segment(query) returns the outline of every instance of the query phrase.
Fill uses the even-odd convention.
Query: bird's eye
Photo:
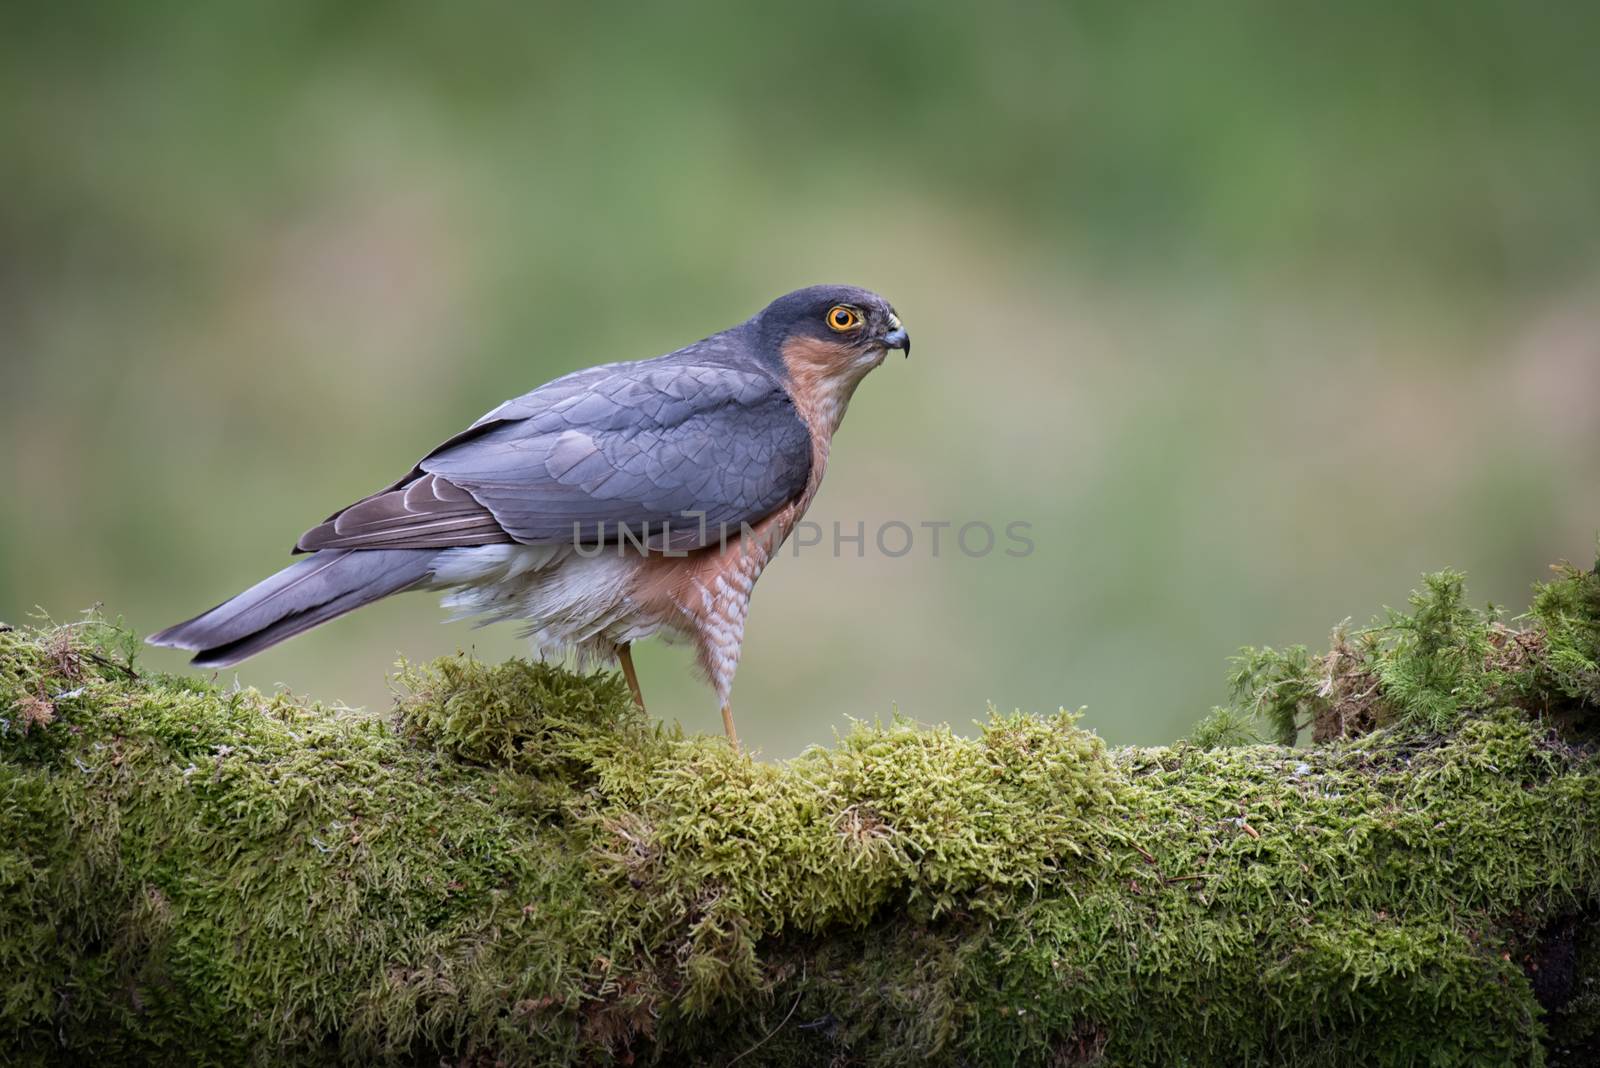
[[[842,305],[836,305],[827,312],[826,320],[831,329],[837,332],[844,332],[859,326],[861,322],[861,316],[855,309]]]

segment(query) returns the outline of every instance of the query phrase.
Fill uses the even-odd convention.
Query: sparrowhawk
[[[831,284],[802,289],[779,298],[743,323],[663,356],[578,370],[503,404],[432,451],[394,484],[339,511],[301,536],[294,550],[308,556],[207,612],[148,638],[154,644],[196,650],[196,666],[228,666],[374,600],[408,589],[449,589],[445,604],[462,615],[524,622],[541,655],[620,663],[636,701],[644,706],[629,650],[632,643],[663,631],[688,637],[718,697],[729,739],[737,743],[729,702],[753,584],[805,512],[823,479],[833,435],[859,382],[895,348],[910,354],[910,338],[891,305],[869,290]]]

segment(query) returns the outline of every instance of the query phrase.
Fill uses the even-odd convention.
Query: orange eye
[[[826,320],[831,329],[837,332],[844,332],[859,326],[861,322],[861,316],[855,309],[842,305],[836,305],[827,312]]]

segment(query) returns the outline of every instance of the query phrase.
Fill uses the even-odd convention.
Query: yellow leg
[[[740,747],[735,727],[730,705],[725,703],[720,707],[727,737],[736,752]]]
[[[618,658],[627,683],[637,706],[641,712],[645,711],[645,704],[631,657],[631,652],[629,644],[624,644],[618,647]]]

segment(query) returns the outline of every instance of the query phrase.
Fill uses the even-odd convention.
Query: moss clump
[[[1230,680],[1234,703],[1216,710],[1196,727],[1195,742],[1205,747],[1246,743],[1252,736],[1251,719],[1262,722],[1280,744],[1292,745],[1308,727],[1315,742],[1360,735],[1381,727],[1443,731],[1464,715],[1511,702],[1558,722],[1564,730],[1592,737],[1600,728],[1600,564],[1591,572],[1565,564],[1556,566],[1557,580],[1535,586],[1533,605],[1518,630],[1503,625],[1498,608],[1473,609],[1467,602],[1464,575],[1450,570],[1424,576],[1424,588],[1411,594],[1409,612],[1387,609],[1384,618],[1353,634],[1344,624],[1334,630],[1331,650],[1316,657],[1302,644],[1284,649],[1245,647],[1236,658]]]
[[[619,680],[514,661],[490,667],[459,657],[402,671],[392,718],[139,672],[118,630],[98,624],[0,631],[0,1056],[38,1062],[395,1063],[1013,1064],[1535,1063],[1591,1041],[1600,905],[1600,762],[1566,726],[1594,721],[1592,671],[1600,620],[1593,575],[1569,570],[1541,590],[1520,630],[1464,608],[1456,579],[1430,585],[1412,611],[1321,656],[1264,654],[1241,676],[1246,706],[1215,716],[1209,747],[1109,750],[1070,717],[991,716],[972,739],[903,722],[854,729],[835,746],[772,765],[652,725],[633,709]],[[1297,731],[1356,694],[1381,729],[1313,749],[1241,744],[1253,709],[1292,710]]]
[[[1096,825],[1116,816],[1119,784],[1100,741],[1062,716],[1044,720],[994,716],[972,741],[898,722],[885,729],[858,727],[834,750],[815,750],[786,765],[760,764],[732,753],[720,739],[678,743],[656,760],[606,769],[604,800],[589,812],[603,864],[643,958],[668,951],[680,970],[681,1003],[692,1014],[765,985],[758,946],[762,938],[868,924],[891,906],[928,923],[955,911],[997,914],[1059,879],[1095,849]]]
[[[1584,572],[1566,563],[1557,567],[1558,580],[1538,586],[1529,616],[1537,624],[1525,632],[1508,636],[1503,644],[1523,663],[1518,679],[1525,705],[1542,715],[1558,717],[1569,732],[1579,732],[1592,739],[1600,734],[1600,561],[1592,571]]]
[[[615,674],[578,675],[552,665],[515,660],[489,666],[459,653],[420,667],[403,662],[395,678],[397,727],[402,736],[415,746],[451,757],[461,763],[510,772],[502,788],[524,795],[543,817],[561,817],[573,794],[594,784],[601,766],[621,754],[655,752],[667,741],[668,735],[649,726],[636,710],[623,680]]]

